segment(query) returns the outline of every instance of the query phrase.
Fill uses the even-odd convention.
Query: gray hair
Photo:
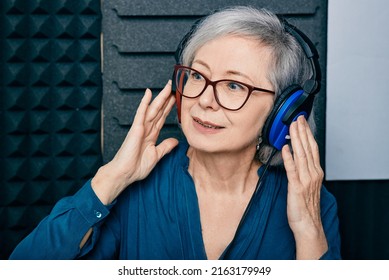
[[[273,58],[273,62],[270,66],[270,70],[267,74],[267,78],[273,86],[275,91],[275,99],[279,96],[282,90],[293,84],[304,85],[302,84],[312,76],[312,67],[309,61],[298,42],[292,35],[285,31],[283,24],[275,14],[265,9],[256,9],[251,7],[237,6],[224,9],[216,12],[203,19],[198,25],[184,47],[181,58],[182,64],[188,66],[192,64],[198,49],[208,42],[216,38],[228,35],[235,35],[253,38],[262,44],[270,48]],[[258,153],[255,157],[263,163],[266,163],[273,149],[271,146],[264,144],[260,140]],[[282,159],[279,152],[273,159],[270,165],[278,165],[282,164]],[[312,111],[309,123],[312,131],[315,131],[315,124]]]

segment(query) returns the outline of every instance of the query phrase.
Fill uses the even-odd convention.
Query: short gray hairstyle
[[[236,6],[220,10],[206,17],[198,23],[194,31],[183,48],[180,60],[184,66],[191,66],[198,49],[208,42],[216,38],[228,35],[234,35],[252,38],[264,45],[270,48],[273,59],[269,73],[267,73],[267,77],[273,86],[275,91],[275,98],[280,95],[283,89],[295,84],[301,85],[312,76],[312,66],[301,47],[295,38],[285,30],[282,22],[275,14],[265,9],[256,9],[251,7],[241,6]],[[258,153],[256,156],[259,161],[266,163],[269,158],[273,148],[260,141]],[[282,159],[278,152],[270,164],[273,165],[282,165]],[[313,111],[309,120],[309,124],[313,132],[315,131],[315,125]]]

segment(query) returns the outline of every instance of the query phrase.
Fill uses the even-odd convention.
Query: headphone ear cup
[[[283,90],[282,92],[276,100],[272,110],[266,120],[262,132],[262,136],[264,143],[272,146],[280,150],[286,142],[285,136],[289,133],[289,124],[285,124],[283,121],[284,116],[288,113],[289,110],[296,101],[304,92],[299,85],[292,85]]]

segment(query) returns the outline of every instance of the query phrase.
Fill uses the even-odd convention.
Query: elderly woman
[[[35,259],[72,259],[77,258],[104,259],[340,259],[340,245],[336,202],[333,196],[322,186],[323,174],[320,164],[318,149],[310,128],[304,117],[295,116],[289,128],[290,142],[277,149],[263,134],[264,127],[283,89],[292,84],[303,85],[312,75],[313,64],[299,41],[285,24],[269,11],[243,7],[235,7],[213,13],[195,26],[183,41],[178,52],[180,62],[175,67],[173,85],[177,95],[171,94],[172,86],[170,80],[153,102],[151,91],[147,89],[140,104],[130,131],[113,160],[100,168],[94,177],[73,196],[62,199],[30,235],[17,246],[10,258]],[[156,145],[157,138],[166,118],[177,100],[180,124],[187,140],[180,143],[171,137]]]

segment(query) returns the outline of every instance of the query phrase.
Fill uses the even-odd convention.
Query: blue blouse
[[[19,244],[11,255],[10,259],[140,259],[171,259],[207,259],[202,234],[198,201],[193,180],[188,171],[189,159],[186,155],[188,147],[187,143],[182,143],[161,160],[146,179],[136,182],[125,190],[112,205],[106,206],[102,204],[93,191],[89,181],[73,196],[61,199],[55,206],[49,216],[42,220],[35,230]],[[225,250],[219,259],[295,259],[296,251],[294,237],[288,224],[286,207],[287,193],[287,179],[284,169],[270,167],[265,175],[259,191],[252,199],[251,205],[239,227],[233,240]],[[323,186],[321,193],[321,217],[330,250],[323,255],[321,259],[340,259],[340,239],[336,200]],[[79,244],[86,233],[92,226],[93,234],[84,247],[79,250]],[[257,171],[261,175],[263,167]]]

